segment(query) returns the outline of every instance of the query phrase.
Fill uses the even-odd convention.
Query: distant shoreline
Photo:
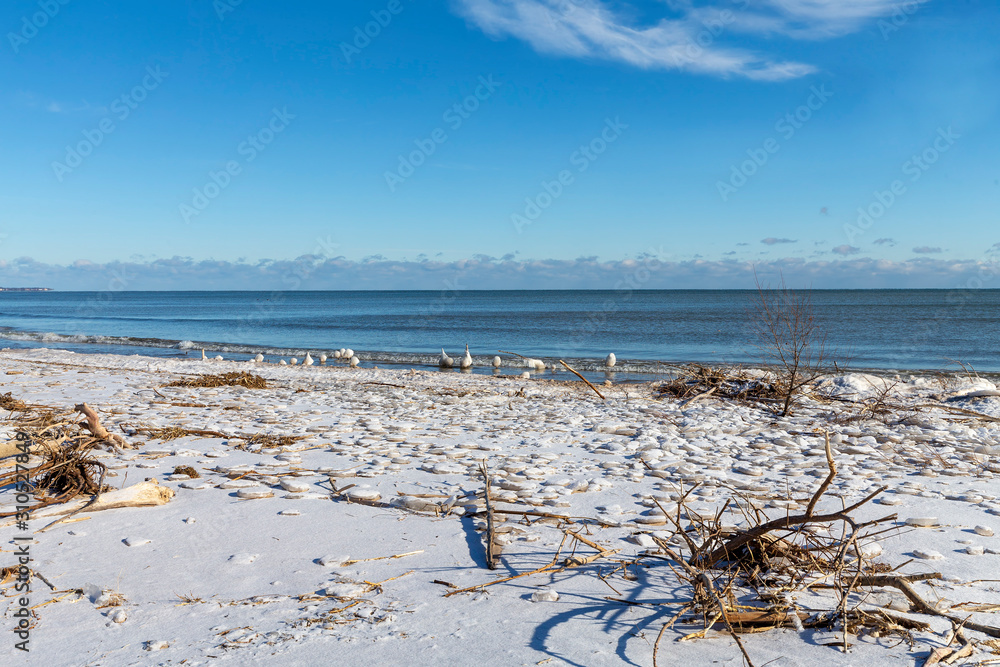
[[[645,293],[664,292],[757,292],[754,287],[650,288],[641,287],[616,289],[604,287],[598,288],[463,288],[459,289],[413,288],[315,289],[294,289],[271,287],[263,287],[251,289],[137,289],[133,290],[91,289],[59,289],[43,287],[15,288],[0,287],[0,292],[37,292],[138,294],[147,293],[189,293],[196,294],[229,293],[332,293],[347,294],[370,293],[437,293],[462,294],[469,293],[526,292],[530,293],[563,292]],[[964,292],[968,291],[993,292],[1000,291],[1000,287],[987,287],[973,288],[953,286],[949,287],[883,287],[791,288],[791,292],[811,292],[815,293],[834,292]]]

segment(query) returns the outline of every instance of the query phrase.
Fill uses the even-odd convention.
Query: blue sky
[[[10,0],[0,12],[0,285],[42,284],[64,289],[249,288],[438,288],[457,278],[463,287],[614,287],[640,263],[650,270],[640,287],[745,287],[754,265],[818,287],[953,286],[975,278],[1000,288],[999,255],[1000,5],[986,1],[784,0],[441,0],[342,2]]]

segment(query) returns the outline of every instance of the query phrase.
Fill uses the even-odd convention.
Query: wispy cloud
[[[856,254],[860,252],[860,248],[844,244],[845,245],[840,245],[831,249],[833,253],[844,256]]]
[[[839,37],[858,31],[875,19],[892,15],[904,3],[899,0],[764,0],[752,3],[747,11],[737,12],[734,28],[750,32],[768,34],[779,34],[796,39],[815,40]],[[904,0],[914,7],[930,0]]]
[[[913,247],[912,251],[917,254],[938,254],[943,252],[942,248],[938,247],[924,246]]]
[[[761,240],[760,243],[771,246],[781,244],[790,244],[797,243],[797,240],[785,238],[768,237]]]
[[[752,3],[718,1],[696,6],[692,0],[671,0],[660,19],[643,24],[631,19],[604,0],[453,0],[459,12],[473,24],[492,37],[512,37],[525,41],[541,53],[570,57],[609,60],[649,69],[669,69],[721,76],[739,76],[759,80],[784,80],[803,76],[816,71],[810,64],[782,60],[745,49],[725,45],[727,31],[731,30],[770,38],[777,34],[794,39],[820,39],[840,36],[856,31],[874,18],[891,14],[896,0],[763,0]]]
[[[716,45],[714,37],[697,18],[705,13],[704,7],[677,18],[664,18],[650,25],[635,24],[614,11],[601,0],[456,0],[459,12],[491,37],[511,36],[527,42],[539,52],[555,55],[616,61],[647,69],[672,69],[724,76],[735,75],[761,80],[783,80],[803,76],[816,70],[812,66],[796,62],[779,61],[741,49]],[[710,44],[703,46],[697,39],[702,30],[707,32]]]
[[[888,245],[892,246],[896,245],[896,241],[891,238],[878,238],[873,243],[880,246],[883,245]]]
[[[352,260],[307,255],[291,260],[262,260],[255,262],[234,262],[177,257],[146,262],[75,262],[69,265],[51,265],[24,258],[0,262],[0,286],[43,286],[68,290],[279,290],[302,289],[314,290],[359,289],[398,289],[402,284],[411,289],[488,289],[613,289],[639,270],[649,272],[643,288],[743,288],[753,286],[754,271],[767,280],[782,274],[790,286],[823,288],[952,287],[987,270],[997,273],[997,263],[980,260],[951,260],[922,257],[900,262],[867,258],[827,260],[784,258],[751,262],[734,259],[711,260],[661,261],[649,257],[602,261],[590,256],[568,260],[545,259],[525,260],[483,258],[447,262],[437,261]]]

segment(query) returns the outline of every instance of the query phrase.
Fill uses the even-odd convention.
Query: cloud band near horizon
[[[702,260],[664,261],[651,254],[632,259],[601,261],[596,258],[521,260],[499,259],[483,256],[458,261],[353,260],[306,255],[293,260],[262,260],[255,262],[235,262],[178,257],[142,262],[95,263],[82,260],[69,265],[46,264],[26,257],[0,262],[0,287],[48,287],[58,290],[116,291],[159,290],[249,290],[276,291],[311,290],[380,290],[409,289],[450,291],[492,289],[753,289],[755,269],[762,282],[775,284],[782,275],[790,287],[823,289],[908,288],[1000,288],[1000,243],[978,259],[947,259],[920,257],[899,262],[865,257],[810,261],[793,257],[755,262],[736,260]]]

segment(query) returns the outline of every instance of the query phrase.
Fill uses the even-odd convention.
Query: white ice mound
[[[872,375],[859,373],[850,373],[825,379],[817,384],[816,388],[819,393],[825,395],[856,399],[864,399],[878,394],[891,387],[890,393],[896,395],[902,394],[902,385],[893,387],[893,380]]]
[[[531,598],[532,602],[554,602],[558,601],[559,597],[558,593],[551,589],[541,589],[532,593]]]
[[[369,589],[365,586],[360,584],[351,582],[347,583],[337,583],[327,586],[322,592],[323,595],[340,599],[347,599],[356,598],[366,593]]]
[[[962,381],[949,398],[952,400],[958,400],[968,398],[995,397],[1000,396],[1000,391],[994,383],[988,380],[981,378],[969,378]]]

